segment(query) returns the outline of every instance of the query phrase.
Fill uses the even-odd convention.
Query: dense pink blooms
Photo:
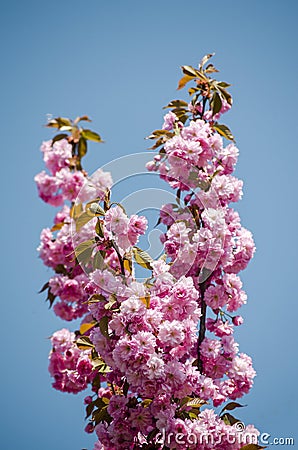
[[[152,448],[238,450],[245,444],[245,431],[257,441],[258,431],[250,424],[242,433],[223,421],[213,408],[240,397],[249,392],[256,374],[250,357],[240,352],[233,335],[235,326],[243,324],[242,316],[233,314],[248,301],[238,273],[246,267],[255,250],[252,234],[241,225],[239,214],[229,205],[242,198],[242,181],[232,175],[239,152],[234,144],[224,145],[223,139],[212,126],[231,105],[223,100],[220,112],[203,111],[203,104],[188,105],[194,119],[183,124],[173,112],[166,113],[160,134],[166,137],[162,151],[147,166],[148,170],[157,172],[177,193],[177,202],[161,206],[159,223],[164,227],[161,239],[165,254],[155,262],[136,246],[140,236],[146,234],[147,218],[134,214],[129,217],[121,206],[108,201],[112,180],[109,174],[98,170],[91,178],[86,173],[71,166],[71,146],[63,140],[56,144],[44,143],[42,149],[49,174],[43,172],[35,177],[41,199],[55,206],[65,205],[56,215],[53,228],[42,230],[39,254],[44,263],[55,271],[48,284],[49,298],[57,315],[67,321],[83,316],[80,330],[75,334],[63,329],[53,334],[49,368],[56,390],[78,392],[90,385],[94,394],[85,398],[89,422],[84,430],[89,433],[95,431],[98,439],[93,450],[104,450]],[[151,272],[143,282],[135,278],[137,264]],[[82,225],[73,212],[74,203],[86,221]],[[95,218],[87,209],[90,198],[94,203]],[[236,436],[232,443],[228,438],[231,432]],[[215,441],[205,442],[206,435]],[[78,250],[86,258],[79,259]],[[204,410],[195,402],[202,402]],[[199,119],[195,117],[198,112],[202,113]],[[72,209],[64,203],[72,203]]]
[[[43,158],[46,166],[52,175],[56,175],[61,169],[69,166],[70,159],[72,156],[72,147],[65,138],[61,140],[57,141],[53,145],[51,140],[42,142],[41,149],[43,153]]]
[[[53,347],[49,357],[50,361],[49,367],[50,375],[54,378],[53,387],[61,391],[75,393],[84,390],[93,378],[93,367],[90,358],[90,351],[83,351],[79,350],[75,343],[75,334],[65,329],[55,332],[51,338],[52,345]]]
[[[52,205],[53,206],[59,206],[63,204],[63,198],[62,194],[58,192],[60,188],[60,181],[56,178],[50,175],[46,174],[47,172],[43,171],[37,175],[36,175],[34,179],[37,185],[39,195],[43,201]]]
[[[112,187],[113,181],[110,173],[99,169],[91,175],[85,178],[85,182],[82,188],[79,193],[77,200],[82,202],[89,201],[92,199],[98,198],[103,199],[106,191]]]
[[[163,129],[168,130],[172,130],[174,127],[174,123],[179,120],[178,119],[176,115],[172,112],[170,112],[166,114],[164,118],[164,123],[162,127]]]
[[[108,232],[108,236],[117,243],[122,253],[129,250],[129,248],[137,243],[139,236],[144,234],[147,228],[147,221],[145,217],[133,215],[129,218],[124,211],[120,206],[116,205],[116,206],[109,209],[105,215],[105,225]]]

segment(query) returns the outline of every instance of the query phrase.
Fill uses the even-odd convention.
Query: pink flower
[[[145,370],[149,380],[158,379],[164,379],[165,375],[164,367],[165,365],[163,359],[156,354],[153,354],[147,362],[146,364],[146,368]]]
[[[216,154],[216,163],[223,174],[231,174],[233,171],[238,158],[239,152],[238,148],[233,144],[230,144],[224,148],[221,147],[217,153]]]
[[[169,346],[174,347],[179,344],[183,341],[184,337],[183,325],[177,320],[170,321],[166,320],[160,325],[159,330],[158,338],[162,345],[163,346]]]
[[[49,370],[52,377],[54,378],[53,387],[58,390],[68,392],[76,393],[86,389],[88,384],[93,380],[93,367],[89,357],[90,350],[80,351],[74,341],[75,339],[75,334],[70,332],[66,329],[63,329],[53,334],[51,339],[53,347],[53,349],[49,356]]]
[[[52,140],[43,142],[41,146],[41,150],[44,155],[44,160],[46,165],[50,172],[54,175],[61,169],[69,166],[69,161],[72,156],[72,147],[65,138],[61,140],[56,142],[52,146]]]
[[[173,287],[172,292],[171,292],[174,298],[178,301],[182,303],[198,299],[199,295],[198,291],[195,289],[192,278],[183,276],[179,280]]]
[[[165,115],[164,118],[164,122],[162,128],[163,129],[168,130],[172,130],[174,127],[174,123],[179,120],[178,119],[176,115],[172,112],[171,111]]]
[[[54,223],[57,224],[63,223],[63,222],[71,220],[70,219],[70,210],[69,206],[65,205],[64,205],[62,209],[57,213],[54,219]]]
[[[142,433],[146,434],[150,430],[150,426],[152,429],[152,417],[150,412],[148,408],[146,408],[138,406],[138,407],[130,411],[130,420],[134,427],[135,427]]]
[[[75,334],[71,332],[67,329],[64,328],[58,331],[57,331],[53,334],[51,338],[52,346],[58,351],[63,351],[67,350],[72,347],[73,343],[75,339]]]
[[[60,181],[56,178],[46,174],[45,171],[43,171],[37,175],[36,175],[34,179],[37,185],[39,195],[43,201],[52,205],[53,206],[58,206],[62,205],[63,201],[63,196],[57,193],[60,187]]]
[[[71,172],[67,169],[63,167],[56,175],[57,179],[59,182],[63,197],[67,200],[71,201],[75,201],[85,181],[85,177],[81,171]]]
[[[240,180],[230,175],[216,175],[212,182],[212,187],[216,192],[219,198],[222,205],[224,206],[231,202],[235,202],[239,201],[242,197],[243,192],[242,191],[243,182]]]
[[[121,417],[121,416],[125,410],[127,410],[126,404],[127,406],[127,400],[124,396],[118,395],[113,395],[110,399],[108,410],[109,414],[116,419]]]
[[[105,223],[108,230],[114,234],[120,233],[118,234],[126,233],[128,229],[129,220],[125,213],[123,212],[122,208],[117,205],[108,210],[105,216]]]
[[[147,219],[143,216],[132,215],[129,220],[128,231],[128,237],[132,245],[134,245],[137,243],[138,239],[139,236],[145,234],[145,232],[147,228]]]
[[[228,336],[232,334],[233,334],[233,326],[227,321],[223,322],[223,321],[219,319],[213,321],[212,319],[208,318],[206,322],[206,326],[208,330],[214,332],[215,335],[219,337]]]

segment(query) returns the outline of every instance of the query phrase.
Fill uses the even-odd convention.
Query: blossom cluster
[[[110,424],[101,423],[95,428],[103,448],[129,448],[130,441],[141,443],[140,435],[147,435],[153,430],[164,430],[168,433],[182,429],[184,434],[195,432],[202,435],[207,432],[202,425],[204,415],[215,413],[211,409],[197,415],[196,420],[181,420],[181,404],[185,398],[197,397],[206,402],[211,400],[215,408],[230,399],[235,400],[250,391],[255,375],[251,358],[243,353],[239,353],[239,347],[233,338],[234,326],[239,326],[244,321],[240,315],[230,316],[247,302],[238,273],[246,267],[255,250],[251,233],[241,226],[239,215],[228,204],[240,200],[242,182],[230,175],[236,162],[238,151],[233,143],[224,148],[222,138],[212,131],[210,124],[200,120],[182,127],[179,136],[168,140],[162,157],[158,157],[148,164],[150,170],[156,170],[172,187],[189,192],[184,198],[184,206],[164,205],[161,211],[160,219],[167,229],[162,238],[169,265],[163,259],[152,263],[153,286],[145,286],[126,277],[126,284],[96,269],[91,275],[92,283],[100,287],[97,291],[108,299],[106,288],[118,299],[108,313],[103,304],[93,304],[89,309],[98,322],[104,317],[108,318],[108,334],[104,336],[99,328],[93,328],[90,337],[96,349],[113,371],[107,375],[107,381],[123,388],[124,379],[129,386],[130,401],[120,395],[112,396],[109,404]],[[198,357],[198,333],[197,324],[200,320],[202,302],[209,308],[209,317],[205,318],[209,335],[200,342],[199,355],[203,370],[198,370],[196,362]],[[150,399],[150,404],[145,406],[135,398]],[[240,448],[224,442],[219,448]],[[208,190],[198,189],[202,180],[208,185]],[[209,276],[200,283],[200,274],[204,274],[204,268]],[[209,420],[207,427],[211,433],[213,421]],[[194,166],[199,182],[191,174]],[[172,443],[169,448],[185,448]],[[226,427],[219,418],[215,416],[221,427]],[[199,217],[199,221],[194,220],[194,212]]]
[[[74,244],[78,244],[85,239],[93,236],[94,228],[94,223],[89,223],[84,227],[84,231],[76,236],[72,235],[73,220],[71,216],[71,208],[67,201],[74,203],[80,193],[80,198],[90,198],[89,194],[95,197],[103,198],[105,192],[112,184],[111,174],[99,170],[91,177],[87,177],[86,173],[74,169],[71,163],[72,153],[72,147],[65,138],[56,142],[49,141],[43,142],[41,149],[46,166],[50,174],[43,171],[35,177],[35,179],[40,197],[46,202],[56,206],[63,204],[62,208],[56,214],[53,227],[43,229],[40,236],[39,255],[45,265],[53,269],[57,273],[47,282],[51,298],[59,297],[53,307],[55,314],[64,320],[69,321],[79,318],[88,312],[87,304],[88,296],[84,289],[89,280],[80,265],[76,263],[74,255]]]
[[[74,202],[80,192],[82,200],[92,194],[94,198],[97,196],[102,198],[107,188],[111,187],[112,181],[110,174],[108,172],[98,171],[88,180],[88,184],[86,184],[86,173],[81,170],[74,170],[75,166],[75,161],[72,154],[72,146],[65,138],[55,142],[51,140],[43,142],[41,146],[44,161],[49,173],[43,171],[35,176],[35,181],[37,185],[39,195],[45,202],[55,206],[61,206],[66,201]],[[83,191],[81,191],[84,185]]]
[[[71,393],[76,393],[85,389],[92,381],[94,377],[93,366],[90,360],[90,351],[88,350],[81,351],[74,343],[75,339],[75,334],[66,329],[61,329],[53,334],[51,338],[52,348],[49,358],[50,359],[49,370],[50,374],[54,378],[53,387],[58,390]]]
[[[95,431],[98,439],[93,450],[164,449],[200,449],[238,450],[245,444],[243,430],[257,438],[258,432],[251,424],[239,432],[233,428],[233,417],[214,410],[225,402],[238,399],[249,392],[255,376],[251,358],[240,351],[233,335],[234,329],[244,322],[238,311],[247,301],[239,274],[253,257],[255,247],[251,233],[242,226],[239,215],[230,205],[242,198],[242,182],[233,175],[239,151],[233,142],[227,145],[213,124],[230,108],[230,102],[222,101],[219,112],[206,111],[201,103],[187,105],[193,120],[183,122],[173,111],[165,115],[163,129],[156,134],[165,137],[162,150],[147,165],[148,170],[158,173],[177,193],[177,203],[163,205],[160,211],[159,224],[164,227],[161,237],[165,253],[156,261],[137,246],[140,236],[146,233],[147,219],[135,214],[128,216],[121,204],[110,201],[111,175],[99,170],[91,177],[73,164],[72,146],[65,140],[44,143],[42,147],[45,162],[50,174],[43,172],[36,177],[39,194],[44,201],[63,208],[55,215],[53,228],[42,230],[39,253],[44,264],[56,271],[47,284],[50,300],[54,301],[54,312],[65,321],[83,317],[80,330],[75,334],[63,329],[53,334],[49,368],[56,389],[76,393],[90,386],[93,394],[85,398],[87,415],[90,421],[86,428],[87,433]],[[149,277],[141,281],[136,279],[136,269],[138,265],[149,270]],[[175,435],[194,437],[192,441],[176,442]],[[228,438],[232,430],[238,436],[233,442]],[[159,441],[162,434],[169,438],[166,443]],[[215,440],[216,436],[222,436],[221,442]],[[204,441],[206,435],[214,441]]]

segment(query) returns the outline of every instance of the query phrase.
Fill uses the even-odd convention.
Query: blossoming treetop
[[[42,231],[39,252],[43,262],[55,272],[44,288],[56,314],[67,321],[82,317],[80,329],[74,333],[64,329],[53,333],[49,367],[55,389],[76,393],[90,386],[93,393],[85,399],[88,424],[85,431],[96,432],[98,439],[93,449],[257,449],[258,431],[251,425],[241,427],[230,411],[241,406],[236,400],[248,392],[252,385],[255,374],[250,357],[240,352],[233,336],[234,327],[242,324],[243,318],[235,312],[247,301],[238,273],[245,268],[252,257],[255,249],[251,233],[241,225],[239,214],[229,205],[242,197],[242,181],[232,175],[239,154],[230,129],[221,123],[221,116],[233,106],[227,83],[211,78],[217,71],[209,61],[212,55],[206,55],[197,68],[185,65],[178,89],[195,82],[188,90],[191,101],[174,100],[167,105],[170,110],[165,116],[162,129],[155,130],[148,138],[155,141],[152,150],[159,150],[147,167],[148,171],[157,173],[176,193],[176,202],[162,205],[158,223],[163,228],[162,241],[165,253],[156,260],[138,246],[139,236],[146,234],[147,222],[145,216],[128,215],[122,205],[113,201],[111,175],[99,169],[91,177],[83,170],[82,159],[87,152],[87,139],[101,142],[100,135],[79,125],[87,116],[72,121],[64,118],[52,119],[48,125],[59,130],[53,140],[43,143],[42,149],[49,174],[43,172],[35,177],[41,198],[49,204],[63,207],[55,216],[53,228]],[[147,268],[148,276],[142,281],[136,278],[136,266]],[[213,409],[227,402],[218,413]]]

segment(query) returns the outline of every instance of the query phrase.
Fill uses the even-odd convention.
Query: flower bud
[[[243,322],[244,321],[242,316],[238,315],[239,316],[234,316],[232,319],[233,324],[236,326],[238,326],[242,324]]]

